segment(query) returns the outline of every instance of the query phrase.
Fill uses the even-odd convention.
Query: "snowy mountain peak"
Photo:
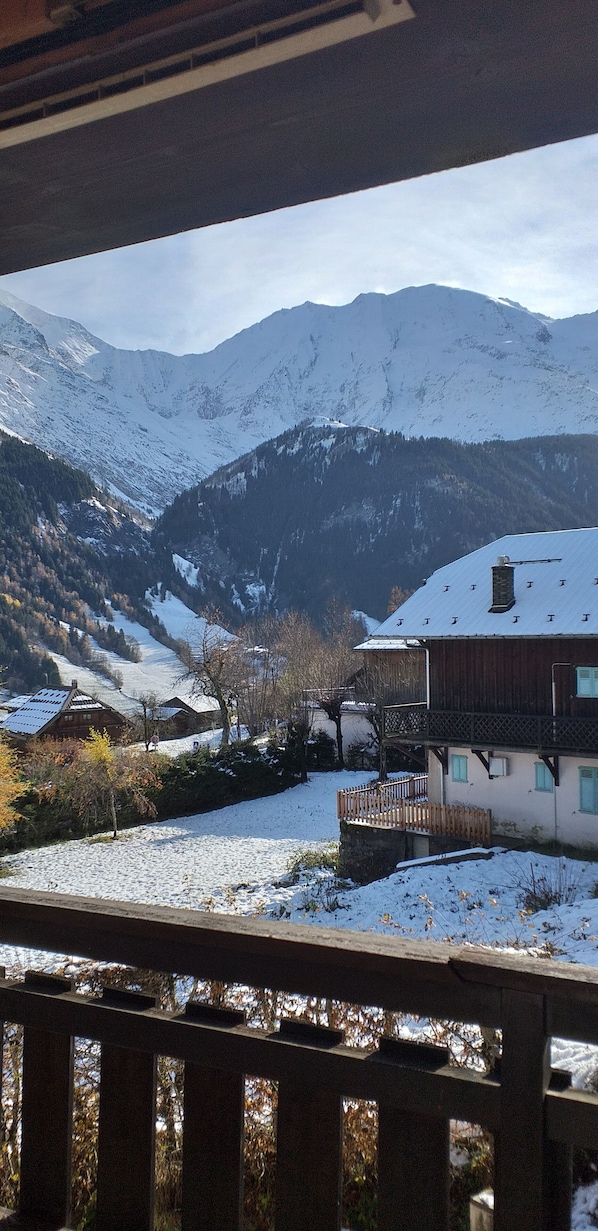
[[[302,422],[339,423],[400,432],[407,436],[450,436],[464,441],[598,431],[598,312],[556,321],[508,300],[453,287],[432,285],[405,288],[391,295],[367,292],[341,308],[311,302],[275,313],[204,354],[175,356],[160,351],[121,351],[98,339],[77,322],[46,313],[0,290],[0,426],[90,471],[97,480],[150,511],[163,507],[177,492],[261,443]]]

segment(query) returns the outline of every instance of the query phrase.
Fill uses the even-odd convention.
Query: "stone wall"
[[[393,873],[398,863],[427,856],[468,849],[469,843],[451,837],[435,836],[403,831],[395,828],[352,823],[340,821],[339,876],[363,884],[387,877]]]

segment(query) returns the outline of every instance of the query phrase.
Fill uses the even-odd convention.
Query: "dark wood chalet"
[[[83,739],[88,737],[91,730],[106,731],[114,741],[120,739],[127,725],[126,719],[116,711],[99,700],[78,689],[77,681],[73,680],[70,687],[44,688],[23,701],[22,705],[5,719],[0,728],[12,743],[22,745],[34,738],[42,737],[60,739],[74,738]]]
[[[427,694],[417,702],[409,701],[398,687],[395,704],[385,707],[384,742],[405,747],[423,745],[429,749],[430,789],[440,802],[465,802],[492,809],[497,824],[553,839],[598,843],[598,529],[585,529],[505,537],[439,570],[378,629],[370,644],[392,648],[417,642],[427,657]]]

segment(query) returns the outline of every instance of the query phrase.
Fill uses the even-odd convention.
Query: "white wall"
[[[343,747],[345,754],[352,743],[356,741],[363,743],[369,743],[370,739],[374,734],[373,729],[364,713],[358,709],[345,711],[343,707],[341,714],[341,724],[343,743]],[[318,708],[314,710],[312,730],[314,734],[319,730],[323,730],[327,734],[336,742],[336,726],[327,716],[323,710]]]
[[[598,816],[579,811],[579,766],[598,766],[598,753],[592,757],[559,757],[560,784],[551,793],[535,790],[535,764],[538,759],[534,753],[504,753],[508,760],[508,776],[490,779],[479,759],[467,748],[449,748],[449,772],[444,777],[444,802],[491,809],[494,834],[518,837],[527,837],[539,841],[557,841],[573,845],[598,847]],[[429,799],[434,802],[442,802],[441,767],[434,754],[429,752]],[[451,753],[467,756],[468,783],[453,782],[451,775]]]

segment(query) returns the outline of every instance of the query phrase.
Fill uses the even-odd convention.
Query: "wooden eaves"
[[[188,0],[184,3],[82,0],[75,3],[17,0],[0,15],[0,273],[4,273],[491,158],[598,131],[598,103],[594,77],[598,48],[598,12],[594,0],[450,0],[403,0],[405,20],[384,24],[379,15],[388,0],[319,0]],[[226,43],[250,31],[259,52],[260,30],[297,14],[293,53],[254,61],[254,69],[228,75]],[[220,39],[219,76],[199,73],[196,88],[180,90],[180,83],[152,92],[151,66],[173,63],[190,51],[201,54]],[[105,81],[137,72],[141,83],[134,105],[98,112],[96,92]],[[323,9],[338,9],[325,20],[340,40],[309,51]],[[61,99],[89,86],[87,101],[70,103],[71,119],[66,125]],[[340,23],[349,19],[363,22],[363,35],[344,38]],[[18,115],[37,105],[37,118],[22,123]]]

